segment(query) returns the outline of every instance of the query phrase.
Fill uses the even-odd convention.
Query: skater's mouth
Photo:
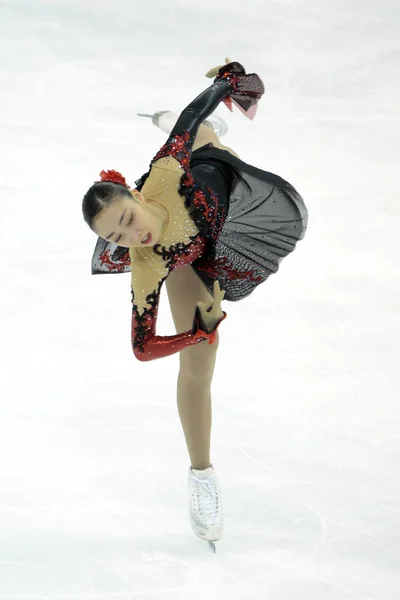
[[[149,232],[142,241],[141,243],[142,245],[146,245],[150,243],[152,239],[152,236],[150,232]]]

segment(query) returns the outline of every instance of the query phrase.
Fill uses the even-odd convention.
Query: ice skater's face
[[[131,198],[124,196],[115,199],[103,208],[95,219],[93,229],[100,237],[108,241],[113,242],[122,247],[133,247],[152,246],[157,243],[162,233],[164,222],[160,215],[154,212],[138,190],[129,190],[131,194]]]

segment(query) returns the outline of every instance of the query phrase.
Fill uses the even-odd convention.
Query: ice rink
[[[0,297],[1,328],[0,473],[0,600],[400,600],[400,197],[400,3],[396,0],[328,0],[168,1],[0,0],[0,228],[2,249]],[[213,390],[214,413],[212,459],[221,481],[225,504],[225,532],[215,555],[189,528],[186,487],[188,458],[176,408],[177,356],[143,364],[134,358],[130,340],[131,303],[129,274],[92,277],[89,264],[97,237],[83,221],[80,202],[102,169],[117,169],[132,186],[168,137],[136,113],[171,109],[179,112],[211,82],[203,75],[227,56],[260,75],[267,89],[253,122],[221,105],[217,111],[230,126],[224,140],[243,160],[288,179],[304,197],[310,213],[308,234],[272,277],[241,303],[223,303],[229,318],[223,323]],[[174,334],[166,293],[162,293],[158,334]]]

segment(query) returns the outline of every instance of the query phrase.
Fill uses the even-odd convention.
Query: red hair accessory
[[[104,170],[100,172],[101,182],[105,181],[109,181],[115,183],[121,184],[126,187],[130,187],[127,184],[125,179],[122,174],[121,174],[117,171],[113,170],[105,171]],[[96,182],[94,183],[98,183],[100,182]]]

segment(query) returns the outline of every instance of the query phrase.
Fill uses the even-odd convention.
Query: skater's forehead
[[[97,216],[94,223],[95,228],[103,238],[107,239],[115,234],[115,229],[123,225],[125,220],[131,216],[132,212],[132,206],[129,202],[129,198],[115,198],[112,202],[104,206]]]

